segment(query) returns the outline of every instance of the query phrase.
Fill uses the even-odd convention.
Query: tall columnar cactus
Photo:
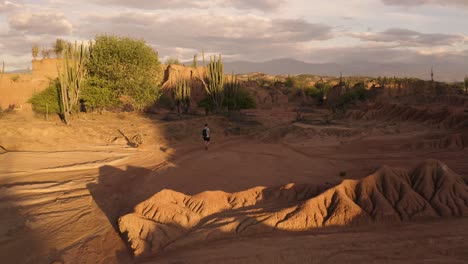
[[[207,79],[208,83],[204,82],[206,92],[209,96],[214,104],[215,111],[219,111],[222,108],[224,96],[223,92],[224,90],[224,69],[221,57],[221,55],[217,56],[210,57],[210,62],[207,67]]]
[[[237,103],[238,94],[240,89],[240,83],[234,73],[232,73],[231,77],[228,79],[225,85],[224,92],[224,97],[225,103],[229,111],[234,110],[238,110],[239,108],[238,104]]]
[[[207,70],[202,74],[198,68],[197,69],[198,76],[204,87],[206,92],[212,103],[214,108],[213,111],[218,112],[223,107],[224,91],[224,69],[221,56],[222,55],[210,57],[210,62],[206,67],[205,64],[204,50],[202,54],[203,67]]]
[[[196,69],[198,66],[198,57],[197,59],[198,55],[196,53],[193,58],[192,67]]]
[[[87,47],[83,44],[78,45],[75,41],[75,45],[69,44],[63,52],[63,58],[61,62],[57,64],[58,71],[59,87],[58,86],[59,98],[60,114],[64,123],[69,124],[70,120],[70,116],[75,110],[77,106],[82,86],[86,73],[85,65],[89,57],[91,46]]]
[[[174,90],[174,95],[175,101],[177,108],[177,110],[180,115],[181,112],[181,108],[184,113],[188,113],[190,107],[191,91],[191,87],[188,85],[187,80],[184,79],[179,77],[176,86]]]

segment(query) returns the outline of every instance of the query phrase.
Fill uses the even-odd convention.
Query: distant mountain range
[[[18,74],[31,73],[31,70],[25,69],[20,69],[18,70],[7,71],[4,73],[15,74],[15,73]]]
[[[430,79],[431,65],[408,64],[360,62],[346,63],[327,63],[321,64],[309,63],[292,59],[278,59],[270,61],[260,62],[236,61],[225,61],[225,72],[234,72],[237,74],[242,74],[256,72],[260,72],[272,75],[303,74],[308,74],[330,76],[339,76],[341,72],[345,76],[365,76],[376,77],[381,76],[416,77],[422,79]],[[435,79],[441,81],[461,81],[468,72],[467,68],[460,65],[435,65],[434,68]]]

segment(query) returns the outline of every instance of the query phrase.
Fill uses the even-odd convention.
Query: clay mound
[[[461,150],[465,149],[468,145],[468,133],[456,133],[449,135],[437,135],[428,137],[416,143],[407,144],[403,146],[403,149],[412,151],[417,150],[440,150],[444,149],[453,150]]]
[[[439,128],[456,129],[468,128],[468,113],[462,112],[454,112],[445,107],[439,108],[432,108],[428,107],[422,108],[418,108],[406,105],[390,104],[375,104],[367,107],[367,108],[360,110],[352,110],[347,112],[345,117],[349,119],[362,120],[368,121],[372,120],[395,121],[405,121],[418,122],[439,127]]]
[[[219,191],[206,192],[191,196],[165,189],[135,207],[135,212],[119,218],[119,227],[121,232],[126,234],[129,242],[136,256],[145,256],[157,254],[161,250],[225,238],[250,235],[274,231],[306,231],[321,227],[390,222],[400,222],[427,218],[468,215],[468,189],[461,177],[452,171],[443,163],[430,159],[409,172],[385,167],[362,180],[346,180],[334,187],[324,190],[323,186],[289,184],[285,186],[276,188],[258,187],[241,192],[231,194]]]

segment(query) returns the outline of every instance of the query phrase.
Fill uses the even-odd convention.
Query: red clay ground
[[[253,263],[361,263],[365,262],[446,263],[467,263],[468,236],[466,216],[468,163],[465,136],[467,127],[456,125],[447,127],[416,119],[398,120],[379,116],[363,119],[356,115],[324,125],[321,119],[325,112],[318,110],[307,115],[307,122],[293,124],[295,113],[286,109],[249,111],[247,120],[237,122],[215,117],[165,122],[157,119],[122,114],[84,115],[69,128],[54,121],[43,121],[29,117],[6,116],[2,121],[0,145],[9,151],[0,155],[0,256],[4,263]],[[165,189],[172,193],[192,196],[207,191],[242,192],[248,196],[234,200],[225,194],[199,195],[198,203],[191,203],[182,196],[178,207],[159,208],[175,218],[153,219],[152,223],[164,223],[173,229],[161,247],[150,243],[150,250],[135,259],[132,247],[132,238],[148,239],[148,235],[127,233],[127,229],[144,230],[133,220],[119,226],[119,218],[135,212],[135,207]],[[421,189],[415,180],[404,181],[418,165],[430,158],[441,162],[435,170],[422,169],[422,183],[435,186],[430,196],[420,200],[426,189]],[[389,173],[374,184],[362,185],[360,189],[351,183],[373,174],[384,165],[399,173]],[[426,217],[401,217],[406,208],[394,210],[402,200],[421,203],[417,211]],[[209,122],[213,135],[213,143],[208,151],[203,150],[200,140],[201,126]],[[138,149],[131,148],[119,135],[117,128],[130,135],[143,134],[144,144]],[[307,216],[319,213],[329,221],[333,211],[339,221],[329,224],[305,224]],[[291,183],[308,187],[310,192],[281,195],[281,187]],[[250,195],[248,189],[266,187],[265,196]],[[435,193],[443,205],[452,208],[446,212],[433,204]],[[256,228],[239,233],[240,224],[249,226],[260,221]],[[196,213],[183,223],[175,215],[187,217],[186,210]],[[452,185],[434,185],[433,177]],[[357,216],[370,215],[369,219],[356,222]],[[377,191],[383,194],[378,203],[374,196]],[[380,221],[391,214],[393,221]],[[361,196],[366,193],[371,207]],[[408,189],[402,194],[401,185]],[[255,222],[239,221],[248,218]],[[345,195],[334,198],[340,192]],[[375,212],[383,212],[379,218]]]

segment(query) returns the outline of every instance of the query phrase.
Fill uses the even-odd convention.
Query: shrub
[[[288,76],[286,79],[285,84],[285,86],[290,88],[294,86],[295,85],[295,81],[292,77]]]
[[[353,104],[357,102],[358,101],[362,101],[366,100],[368,96],[368,92],[364,87],[364,86],[358,83],[353,90],[347,92],[340,96],[339,100],[338,101],[338,105],[343,107],[349,104]]]
[[[226,97],[224,100],[224,106],[229,110],[251,109],[257,108],[256,107],[256,102],[253,96],[247,91],[243,89],[239,89],[235,95],[235,96]]]
[[[161,91],[160,86],[162,70],[158,58],[158,54],[142,40],[138,40],[124,37],[102,35],[96,37],[91,53],[90,61],[87,66],[90,78],[94,78],[94,82],[99,84],[99,88],[106,87],[112,92],[114,98],[128,97],[128,101],[136,110],[141,111],[153,103],[160,97]]]
[[[60,113],[59,100],[59,93],[58,95],[59,84],[57,80],[55,80],[50,83],[49,87],[42,91],[34,95],[28,101],[28,103],[31,103],[34,112],[42,114],[46,113],[47,109],[49,113]]]
[[[53,50],[55,53],[57,58],[59,58],[61,57],[64,50],[67,45],[67,42],[65,40],[58,38],[56,40],[55,46],[54,44]]]
[[[175,106],[175,103],[173,98],[167,94],[165,93],[163,93],[157,101],[155,105],[169,110],[174,110]]]
[[[32,47],[31,52],[32,50],[32,56],[35,61],[39,55],[39,48],[37,44],[34,44]]]
[[[304,90],[306,95],[313,98],[323,98],[324,94],[323,90],[321,90],[315,87],[309,87],[311,88],[307,88]]]
[[[315,88],[322,92],[323,95],[328,95],[331,89],[332,88],[330,84],[325,82],[320,82],[315,84]]]
[[[241,89],[233,96],[225,97],[223,103],[223,107],[229,110],[252,109],[256,108],[256,102],[253,96],[246,90]],[[216,108],[214,103],[209,96],[205,97],[205,98],[198,102],[198,107],[204,108],[207,113],[213,112]]]
[[[20,77],[17,73],[16,75],[11,76],[10,80],[11,79],[14,83],[15,82],[19,81]]]
[[[168,59],[167,57],[165,64],[168,65],[182,65],[180,61],[179,62],[178,58],[173,58],[169,57]]]
[[[212,99],[208,96],[205,96],[205,98],[198,102],[198,107],[204,108],[207,114],[213,112],[215,109],[216,108],[214,103]]]
[[[87,111],[95,111],[102,112],[104,109],[116,106],[119,104],[118,98],[112,92],[107,86],[103,86],[99,85],[95,78],[90,78],[87,82],[81,93],[80,97],[84,102]]]
[[[464,85],[465,93],[468,93],[468,77],[467,75],[464,79]]]

